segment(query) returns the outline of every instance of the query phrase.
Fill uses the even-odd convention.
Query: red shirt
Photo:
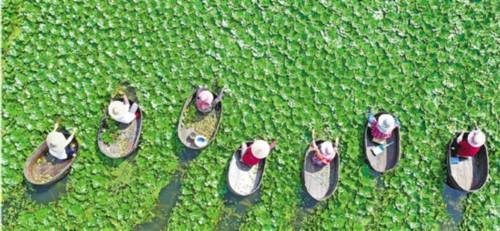
[[[260,161],[261,160],[256,157],[255,157],[252,151],[252,149],[250,146],[245,152],[242,157],[242,162],[246,164],[247,165],[252,166],[258,164]]]
[[[470,156],[472,157],[476,155],[479,151],[481,147],[474,147],[470,145],[467,141],[467,137],[464,137],[460,143],[458,143],[458,149],[457,154],[460,156]]]

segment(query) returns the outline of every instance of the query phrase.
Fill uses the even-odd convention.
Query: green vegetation
[[[459,228],[463,230],[498,230],[500,226],[499,159],[496,154],[499,142],[499,99],[498,1],[446,1],[349,3],[339,1],[306,3],[233,1],[229,3],[145,1],[123,2],[80,1],[70,2],[5,0],[2,6],[2,68],[3,72],[2,101],[2,230],[89,229],[131,230],[134,226],[151,220],[159,192],[172,178],[180,163],[179,154],[183,147],[177,139],[176,130],[179,114],[185,100],[196,86],[210,83],[216,79],[231,90],[224,98],[224,118],[216,140],[189,164],[183,177],[180,198],[170,215],[168,230],[214,230],[226,211],[224,196],[227,192],[225,175],[229,159],[241,142],[257,137],[278,140],[278,147],[269,158],[261,190],[261,201],[248,209],[240,225],[243,230],[266,229],[290,230],[300,214],[302,183],[300,177],[304,151],[311,139],[308,132],[315,127],[319,137],[330,134],[340,138],[341,169],[339,186],[332,198],[316,207],[303,221],[302,227],[312,230],[353,229],[437,229],[455,226],[447,213],[443,193],[445,174],[445,147],[453,132],[465,129],[475,121],[487,133],[490,152],[490,180],[481,191],[469,195],[463,202],[465,211]],[[23,178],[23,163],[45,137],[60,114],[66,127],[79,127],[80,152],[66,183],[66,192],[56,201],[44,204],[33,201]],[[130,160],[112,160],[99,153],[95,140],[103,108],[107,107],[113,87],[126,80],[136,87],[144,114],[143,131],[139,153]],[[385,187],[378,187],[365,162],[361,142],[367,107],[394,112],[401,121],[403,154],[398,167],[380,178]]]
[[[102,137],[102,141],[107,144],[113,144],[117,139],[120,134],[121,129],[120,128],[119,123],[115,121],[109,117],[107,117],[106,120],[106,125],[103,129]]]
[[[189,127],[194,129],[196,133],[205,136],[208,140],[212,136],[217,127],[218,117],[217,119],[218,113],[215,109],[208,113],[202,113],[198,111],[194,103],[189,104],[184,111],[184,123],[186,127]]]

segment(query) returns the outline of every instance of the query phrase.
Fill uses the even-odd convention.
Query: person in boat
[[[218,95],[214,97],[214,96],[208,89],[201,87],[199,87],[196,92],[195,104],[198,111],[202,112],[203,113],[207,113],[211,112],[214,107],[222,100],[223,94],[224,91],[222,89],[221,91]]]
[[[130,104],[128,98],[124,93],[123,100],[124,101],[116,100],[112,101],[109,106],[108,108],[108,112],[111,118],[116,121],[120,123],[126,124],[130,124],[133,121],[139,116],[138,111],[138,107],[137,103]]]
[[[486,141],[486,136],[481,130],[477,129],[472,131],[465,137],[464,132],[463,132],[458,136],[456,140],[457,144],[457,148],[456,153],[458,157],[467,158],[474,157],[479,151]]]
[[[323,167],[329,164],[335,157],[337,153],[337,148],[333,146],[332,142],[328,141],[327,141],[320,143],[319,148],[316,144],[316,142],[312,142],[310,146],[311,150],[314,152],[314,156],[312,158],[314,164],[318,166]]]
[[[368,115],[368,125],[371,129],[371,134],[374,139],[377,139],[383,141],[391,137],[394,129],[400,126],[399,121],[390,114],[385,113],[380,115],[378,119],[372,114],[370,112]]]
[[[246,143],[241,144],[241,153],[242,153],[240,161],[246,165],[248,166],[252,166],[257,164],[261,162],[260,161],[268,156],[271,150],[275,147],[276,143],[274,140],[271,144],[263,140],[256,140],[248,147]]]
[[[49,149],[49,154],[59,160],[65,160],[77,155],[75,154],[76,150],[71,145],[71,143],[77,131],[76,127],[68,138],[64,137],[66,136],[61,132],[57,132],[58,124],[56,124],[54,130],[48,134],[47,139],[46,137],[46,142]]]

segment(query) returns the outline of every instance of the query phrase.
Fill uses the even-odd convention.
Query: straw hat
[[[378,118],[377,127],[381,132],[388,134],[395,128],[395,120],[393,116],[389,114],[383,114]]]
[[[471,146],[476,147],[480,147],[485,144],[486,139],[485,135],[482,131],[478,130],[473,130],[468,136],[468,142]]]
[[[205,104],[210,105],[214,99],[214,98],[213,94],[209,91],[208,90],[204,90],[200,92],[199,92],[197,96],[197,102],[203,102]]]
[[[50,150],[55,152],[57,153],[61,153],[65,151],[66,138],[65,137],[61,132],[50,132],[47,137],[46,140],[46,142]]]
[[[113,118],[117,118],[126,113],[128,110],[127,106],[122,102],[120,101],[112,101],[109,106],[108,108],[108,112],[111,117]]]
[[[269,155],[270,151],[270,146],[266,141],[260,140],[255,140],[253,144],[251,146],[252,154],[253,152],[254,156],[260,159],[266,158]]]
[[[320,144],[320,152],[324,155],[329,157],[335,155],[335,151],[332,142],[328,141],[326,141]]]

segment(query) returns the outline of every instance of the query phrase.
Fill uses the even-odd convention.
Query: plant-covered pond
[[[339,1],[314,1],[307,3],[288,1],[174,2],[160,1],[78,1],[72,2],[7,0],[2,2],[2,197],[2,230],[134,230],[145,226],[162,230],[212,230],[227,228],[277,230],[304,229],[309,230],[358,229],[425,229],[498,230],[500,226],[499,160],[496,152],[499,146],[499,91],[498,4],[494,1],[423,2],[419,3],[393,2],[352,3]],[[135,86],[144,116],[141,143],[137,154],[130,158],[113,160],[100,153],[96,143],[97,130],[111,93],[124,80]],[[487,133],[490,152],[490,178],[484,189],[466,196],[451,192],[445,185],[445,150],[453,132],[465,129],[475,122]],[[211,145],[195,155],[186,156],[176,132],[178,119],[184,102],[198,85],[214,86],[216,82],[230,89],[223,99],[224,114],[219,133]],[[79,153],[70,175],[51,187],[35,188],[27,184],[23,177],[24,162],[45,138],[58,117],[68,129],[78,127]],[[313,204],[304,195],[301,177],[303,156],[309,142],[311,128],[316,128],[317,136],[332,139],[340,137],[340,180],[337,190],[328,201]],[[402,158],[395,170],[380,176],[373,174],[365,162],[362,137],[367,107],[395,112],[402,124]],[[269,157],[262,187],[255,197],[244,199],[228,196],[226,173],[228,160],[240,143],[254,138],[277,139],[278,147]]]

